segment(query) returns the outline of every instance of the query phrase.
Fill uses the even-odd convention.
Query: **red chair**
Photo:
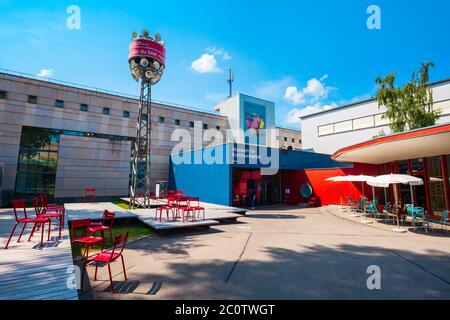
[[[195,219],[195,209],[191,206],[191,202],[192,197],[180,197],[179,202],[180,202],[179,209],[181,211],[182,211],[183,222],[185,222],[191,215],[192,212],[192,221],[196,220]],[[185,204],[181,204],[181,202],[185,202]]]
[[[33,235],[37,225],[42,226],[41,239],[41,246],[43,246],[44,226],[47,223],[49,223],[48,234],[48,240],[50,240],[51,219],[47,218],[43,218],[39,217],[33,218],[28,218],[26,210],[26,199],[22,199],[18,200],[13,200],[12,205],[13,203],[13,208],[16,221],[5,247],[6,250],[8,247],[16,228],[18,224],[23,224],[23,226],[17,242],[19,242],[28,223],[34,223],[33,228],[28,239],[29,242]],[[19,208],[23,210],[24,218],[19,218],[18,212]]]
[[[169,211],[171,211],[173,220],[175,220],[178,215],[178,210],[177,197],[171,196],[170,195],[167,199],[167,204],[156,208],[155,215],[155,220],[157,220],[158,214],[159,212],[159,219],[161,223],[162,221],[162,214],[164,210],[166,212],[167,220],[169,220]]]
[[[127,278],[125,266],[123,254],[123,251],[127,242],[128,236],[128,232],[124,235],[120,235],[115,238],[112,249],[108,251],[103,251],[97,254],[92,257],[86,259],[83,268],[81,283],[81,290],[83,290],[84,277],[86,270],[87,264],[90,262],[95,262],[96,265],[95,270],[94,281],[97,281],[97,276],[98,266],[99,262],[107,263],[112,293],[116,293],[115,292],[113,284],[110,264],[116,260],[120,257],[122,261],[122,264],[125,281],[127,281]],[[116,250],[120,248],[120,251]]]
[[[83,254],[87,259],[89,252],[89,248],[97,244],[101,243],[103,251],[104,243],[104,239],[101,237],[96,237],[90,234],[89,230],[90,226],[90,219],[85,219],[81,220],[75,220],[71,222],[71,230],[72,238],[71,242],[76,243],[85,244],[85,251]],[[79,230],[77,229],[83,229],[81,237],[75,237],[75,230]]]
[[[308,206],[311,207],[317,207],[318,205],[318,199],[315,197],[311,197],[308,201]]]
[[[45,194],[44,193],[40,193],[39,196],[41,203],[41,207],[43,207],[44,208],[46,212],[57,212],[62,215],[62,227],[64,230],[65,212],[65,208],[63,204],[55,204],[57,203],[50,204],[47,202],[47,198]]]
[[[200,205],[200,201],[199,197],[190,197],[189,200],[189,206],[194,209],[194,215],[197,211],[198,212],[197,215],[198,219],[200,216],[200,212],[204,213],[203,214],[203,220],[205,220],[205,208],[201,206]]]
[[[59,223],[59,239],[61,239],[61,234],[63,226],[63,221],[64,223],[62,211],[58,210],[56,210],[52,213],[48,213],[53,211],[49,210],[45,210],[47,209],[44,207],[40,207],[40,204],[39,197],[33,197],[32,200],[34,206],[36,217],[46,218],[50,218],[50,219],[54,218],[58,219]]]
[[[110,235],[111,243],[113,242],[112,229],[113,224],[116,216],[115,213],[110,212],[106,209],[103,214],[102,218],[100,222],[90,222],[90,225],[88,231],[92,233],[95,237],[96,232],[100,232],[102,237],[103,239],[104,237],[104,231],[110,230],[109,231]]]
[[[87,187],[86,189],[85,187],[84,198],[84,203],[86,203],[87,199],[90,198],[92,203],[96,202],[95,201],[95,195],[96,189],[92,187]]]

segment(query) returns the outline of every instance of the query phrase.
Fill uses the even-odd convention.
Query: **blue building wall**
[[[258,169],[271,166],[262,164],[257,154],[252,156],[248,146],[232,144],[225,144],[218,146],[205,148],[188,152],[181,155],[172,155],[170,160],[169,179],[169,188],[173,190],[182,190],[191,196],[198,196],[203,201],[211,203],[226,205],[231,205],[232,201],[232,168],[253,169]],[[352,168],[353,164],[341,163],[332,160],[329,155],[298,151],[282,151],[272,148],[260,147],[259,152],[263,152],[269,156],[274,152],[279,152],[279,170],[331,169],[332,168]],[[236,148],[240,148],[240,152],[243,152],[245,160],[241,164],[234,163],[237,158]],[[212,156],[219,161],[213,162],[204,159]],[[253,164],[251,160],[253,156]]]
[[[226,156],[226,144],[214,147],[206,148],[186,153],[181,156],[176,155],[172,155],[170,160],[169,177],[169,188],[173,190],[183,190],[190,196],[199,196],[201,201],[224,205],[231,205],[232,193],[231,179],[232,169],[230,165],[226,164],[225,158]],[[222,154],[222,161],[218,164],[211,164],[205,163],[204,158],[205,154],[214,156]],[[182,156],[186,163],[179,163]]]

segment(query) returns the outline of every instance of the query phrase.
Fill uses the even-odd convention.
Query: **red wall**
[[[282,187],[290,189],[290,195],[283,195],[286,203],[295,204],[307,202],[307,199],[303,199],[300,194],[300,188],[304,183],[309,182],[312,187],[314,195],[318,200],[318,205],[340,204],[340,191],[345,205],[346,201],[344,197],[349,196],[355,201],[364,194],[361,182],[336,182],[326,181],[327,178],[343,175],[357,175],[361,174],[379,176],[379,169],[377,165],[358,164],[354,164],[354,168],[350,169],[320,169],[316,170],[282,171]],[[372,188],[364,183],[365,196],[372,200]],[[382,190],[376,187],[376,197],[382,198]]]

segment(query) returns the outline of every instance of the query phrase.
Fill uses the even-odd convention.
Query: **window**
[[[64,108],[64,101],[60,100],[56,100],[55,105],[55,107],[62,108]]]
[[[216,126],[216,130],[220,131],[220,126]]]
[[[80,104],[80,111],[88,111],[88,105],[86,104]]]
[[[298,140],[300,145],[301,143],[302,145],[302,140],[301,139]]]
[[[129,118],[130,116],[130,112],[128,111],[123,111],[123,117],[125,118]]]
[[[295,143],[295,139],[293,137],[292,139],[292,143]]]
[[[320,126],[318,128],[318,132],[319,136],[327,135],[335,133],[334,132],[334,125],[332,124],[328,124],[330,125],[326,125]]]
[[[103,115],[109,115],[110,113],[110,109],[105,107],[104,109],[103,107],[103,112],[102,110]]]
[[[7,99],[7,91],[0,90],[0,99]]]
[[[203,124],[203,129],[206,130],[208,129],[208,125],[207,124]]]
[[[429,178],[429,185],[431,201],[432,210],[432,214],[439,216],[441,216],[446,207],[443,175],[440,157],[433,157],[427,159],[427,166]]]
[[[178,126],[180,125],[180,120],[179,119],[175,119],[175,125],[179,125]]]
[[[387,118],[383,118],[383,115],[385,114],[379,114],[374,116],[375,126],[380,126],[389,125],[389,119]]]
[[[336,123],[335,122],[334,129],[334,133],[338,133],[342,132],[351,131],[353,130],[353,124],[352,120],[347,120],[349,121],[344,121]]]
[[[363,129],[373,127],[375,126],[375,119],[373,116],[369,116],[367,117],[355,119],[353,121],[353,128],[354,130],[359,129]]]
[[[192,121],[190,121],[189,126],[192,128],[194,128],[194,122]]]
[[[284,141],[287,142],[287,137],[284,137]]]
[[[28,103],[31,103],[36,104],[37,102],[37,96],[32,95],[28,95]]]
[[[165,122],[165,118],[161,116],[159,118],[159,122],[162,123],[164,123]]]
[[[26,197],[36,195],[42,192],[53,196],[55,188],[55,183],[59,142],[59,135],[55,130],[25,127],[23,127],[21,137],[18,162],[18,171],[16,176],[15,197]]]
[[[148,114],[144,113],[142,116],[142,117],[144,121],[148,121]]]

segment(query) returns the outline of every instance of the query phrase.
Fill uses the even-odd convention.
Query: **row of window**
[[[37,104],[37,96],[32,95],[28,95],[28,103]],[[64,101],[56,99],[55,103],[55,107],[60,108],[64,108]],[[88,112],[89,108],[88,104],[80,104],[80,111]],[[103,115],[110,115],[110,108],[105,107],[101,110]],[[0,91],[0,99],[7,99],[7,91]],[[130,118],[130,111],[123,111],[122,116],[125,118]],[[175,125],[180,126],[181,124],[181,120],[175,118],[174,123]],[[159,123],[165,123],[166,121],[165,117],[161,116],[159,118]],[[194,128],[194,122],[190,120],[189,125],[190,128]],[[204,123],[203,128],[204,130],[208,130],[209,125]],[[288,138],[284,136],[284,141],[287,142]],[[220,130],[220,126],[216,126],[216,130]],[[292,137],[292,143],[295,143],[295,139]],[[303,140],[298,140],[299,144],[301,144]],[[144,119],[146,116],[144,114]]]
[[[28,103],[31,103],[36,104],[37,102],[37,96],[29,95],[28,98]],[[64,101],[62,100],[56,100],[55,103],[55,107],[58,108],[64,108]],[[8,97],[8,92],[6,91],[0,90],[0,99],[7,99]],[[80,111],[84,111],[85,112],[89,111],[89,107],[87,104],[83,103],[81,104],[80,105]],[[102,111],[103,115],[109,116],[111,110],[110,109],[105,107]],[[122,113],[122,117],[127,118],[131,117],[130,116],[130,111],[123,111]],[[181,120],[177,119],[174,120],[175,125],[180,126],[181,124]],[[159,117],[159,121],[160,123],[164,123],[166,121],[165,117]],[[190,121],[189,126],[190,128],[194,128],[194,121]],[[204,130],[208,130],[208,124],[204,123],[203,128]],[[220,130],[220,126],[216,126],[216,130]],[[146,115],[144,115],[145,119]]]
[[[288,138],[286,137],[284,137],[284,142],[287,142],[288,140]],[[295,138],[293,138],[291,139],[292,143],[295,143],[296,139],[295,141]],[[301,144],[302,142],[301,138],[300,140],[299,138],[298,143]],[[281,140],[281,137],[278,138]]]
[[[37,96],[32,95],[28,95],[28,100],[27,98],[28,103],[36,104],[37,102]],[[55,107],[60,108],[64,108],[64,101],[62,100],[58,100],[58,98],[55,102]],[[88,112],[90,107],[86,104],[80,104],[80,106],[79,110],[84,112]],[[7,91],[0,90],[0,99],[7,99]],[[110,115],[110,108],[104,107],[102,110],[102,114],[105,115]],[[128,111],[123,111],[122,115],[125,119],[130,117],[130,112]],[[174,122],[175,125],[179,126],[181,125],[181,121],[179,119],[175,119]],[[166,118],[162,116],[158,118],[160,123],[164,123]],[[194,128],[194,123],[195,122],[191,121],[189,123],[189,127]],[[208,124],[203,124],[203,129],[206,130],[208,129]],[[220,126],[216,126],[216,130],[220,130]],[[146,115],[144,115],[144,118],[146,118]]]
[[[181,124],[181,120],[177,119],[174,119],[174,123],[176,126],[180,126]],[[166,121],[165,117],[161,116],[159,118],[159,123],[165,123]],[[194,121],[189,121],[189,126],[190,128],[194,128],[195,124]],[[208,130],[209,127],[208,124],[203,123],[203,129],[206,130]],[[215,126],[216,130],[220,130],[221,129],[220,126]]]
[[[348,120],[318,126],[318,135],[321,136],[336,134],[340,133],[353,131],[363,129],[385,126],[389,124],[389,120],[384,118],[382,113]]]

